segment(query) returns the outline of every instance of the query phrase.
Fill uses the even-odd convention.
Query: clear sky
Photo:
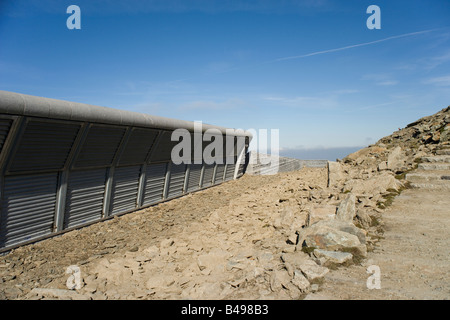
[[[167,0],[140,1],[90,0],[0,0],[0,89],[4,90],[110,107],[242,129],[279,129],[281,147],[284,154],[306,158],[310,156],[333,159],[352,149],[366,146],[419,118],[432,114],[450,105],[450,0],[370,0],[299,0],[295,1]],[[366,8],[374,3],[381,9],[381,29],[368,29]],[[68,18],[67,7],[74,4],[81,8],[81,29],[68,30],[66,23]]]

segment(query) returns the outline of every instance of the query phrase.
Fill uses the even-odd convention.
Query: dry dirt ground
[[[249,176],[142,210],[131,213],[16,249],[0,257],[0,299],[211,299],[359,299],[446,299],[450,298],[449,263],[450,198],[448,192],[417,189],[405,190],[382,215],[385,232],[378,244],[360,264],[330,270],[309,295],[274,284],[273,273],[281,267],[280,255],[284,252],[293,252],[292,232],[306,220],[304,213],[295,214],[306,200],[296,196],[300,192],[325,188],[327,184],[327,169],[305,168],[299,171],[269,176]],[[366,270],[371,264],[380,267],[381,289],[368,289],[366,283],[370,274]],[[68,290],[67,285],[73,283],[74,275],[81,275],[81,289]],[[65,273],[69,266],[76,266],[80,273]]]

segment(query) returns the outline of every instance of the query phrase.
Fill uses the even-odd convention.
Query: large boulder
[[[316,258],[325,260],[327,262],[331,262],[337,264],[342,264],[350,260],[352,260],[353,256],[351,253],[347,252],[329,251],[321,249],[314,249],[313,254]]]
[[[387,161],[387,168],[392,171],[395,172],[403,167],[405,163],[405,157],[400,146],[398,146],[395,148],[389,153]]]
[[[328,273],[329,269],[325,267],[319,265],[311,259],[308,255],[301,251],[290,253],[286,253],[281,256],[282,261],[283,261],[288,269],[293,269],[295,274],[295,270],[301,271],[306,278],[310,281],[320,278],[324,277]]]
[[[367,256],[367,249],[365,245],[361,244],[357,236],[351,234],[343,231],[337,230],[326,226],[322,226],[316,230],[316,232],[308,234],[304,239],[304,243],[307,247],[323,249],[329,251],[349,251],[354,252],[361,256]]]
[[[357,227],[352,223],[341,221],[334,219],[330,220],[322,220],[317,222],[306,228],[302,229],[298,231],[298,243],[301,245],[305,239],[306,236],[312,233],[315,233],[322,228],[325,227],[337,230],[343,232],[349,233],[357,237],[361,244],[366,244],[366,236],[367,232],[362,229]]]
[[[330,251],[349,251],[365,257],[367,253],[367,249],[365,244],[366,240],[366,231],[361,229],[351,223],[335,220],[323,220],[316,223],[307,228],[302,229],[299,233],[299,238],[297,250],[302,249],[299,247],[305,247],[322,249]]]
[[[309,226],[319,221],[324,220],[329,220],[334,218],[336,214],[336,209],[338,208],[334,205],[322,204],[323,205],[318,205],[311,208],[308,213],[306,221],[306,225]]]
[[[338,187],[342,184],[345,179],[345,174],[341,164],[337,162],[328,161],[328,167],[327,165],[328,171],[328,187],[332,187],[336,186]]]
[[[340,204],[337,210],[335,219],[341,221],[351,223],[356,215],[356,197],[353,193],[349,193],[346,197]]]
[[[352,179],[346,182],[344,188],[345,191],[349,191],[356,195],[373,195],[386,193],[386,190],[391,189],[398,191],[403,187],[402,183],[394,177],[392,173],[386,172],[384,171],[377,175],[370,178],[366,180],[362,179]]]

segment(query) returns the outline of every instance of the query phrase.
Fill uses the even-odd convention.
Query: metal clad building
[[[240,149],[235,142],[232,164],[220,163],[216,164],[194,161],[194,150],[191,150],[191,164],[174,164],[171,159],[172,148],[180,142],[171,140],[172,132],[177,129],[187,129],[193,137],[195,126],[192,122],[78,103],[39,97],[4,91],[0,91],[0,252],[17,246],[106,219],[112,216],[129,212],[236,178],[243,174],[245,156],[251,137],[251,133],[235,131],[235,141],[240,138],[246,140]],[[202,131],[213,129],[225,138],[226,128],[203,124]],[[203,152],[209,144],[204,142],[201,146]]]

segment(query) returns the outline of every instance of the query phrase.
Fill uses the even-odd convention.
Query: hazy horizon
[[[314,148],[308,149],[302,148],[294,149],[288,149],[280,150],[279,154],[283,157],[288,157],[303,160],[323,160],[336,161],[336,159],[342,159],[346,156],[363,148],[366,146],[360,146],[358,147],[342,147],[320,148]]]

